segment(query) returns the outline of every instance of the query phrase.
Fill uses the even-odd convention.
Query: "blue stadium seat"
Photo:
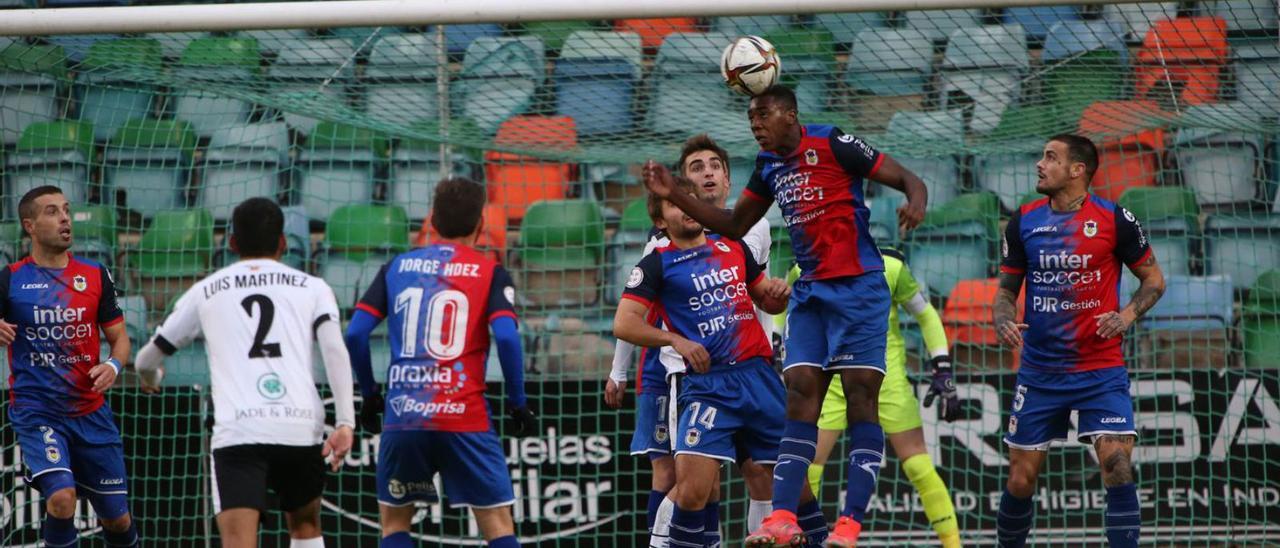
[[[210,211],[216,221],[228,220],[235,206],[248,197],[260,196],[275,197],[279,191],[279,172],[288,169],[289,144],[286,124],[282,122],[247,124],[215,130],[204,156],[202,185],[197,196],[197,204]]]
[[[909,11],[905,13],[906,28],[921,31],[931,42],[939,42],[947,40],[957,30],[982,26],[982,9],[954,9],[949,10]]]
[[[1043,42],[1054,25],[1061,23],[1080,21],[1080,15],[1079,8],[1075,6],[1041,6],[1037,7],[1014,7],[1004,8],[1003,23],[1011,25],[1021,25],[1029,42]]]
[[[1229,275],[1237,290],[1250,288],[1261,273],[1280,264],[1280,215],[1273,214],[1248,217],[1240,216],[1212,215],[1205,222],[1206,273]]]
[[[999,197],[1003,210],[1012,211],[1019,206],[1019,198],[1025,194],[1033,191],[1037,177],[1036,164],[1042,155],[1044,143],[1054,131],[1056,110],[1050,105],[1012,106],[1002,113],[1000,124],[981,141],[979,149],[974,151],[971,172],[976,186],[995,193]]]
[[[974,132],[987,133],[996,127],[1004,110],[1020,98],[1022,90],[1022,81],[1029,67],[1029,57],[1025,38],[1020,27],[1013,25],[990,25],[981,27],[955,30],[948,44],[941,68],[941,102],[944,109],[972,109],[967,126]]]
[[[641,61],[643,54],[640,38],[636,33],[603,31],[577,31],[566,39],[555,67],[557,112],[574,118],[580,136],[586,136],[630,131],[633,127],[632,110],[633,95],[642,74]]]
[[[451,103],[457,112],[472,120],[480,130],[492,135],[501,123],[512,116],[526,112],[530,107],[537,90],[546,80],[545,54],[541,40],[534,36],[502,37],[481,36],[470,42],[463,60],[462,70],[451,90]]]
[[[297,98],[306,96],[315,98],[319,103],[334,105],[330,108],[339,108],[346,103],[346,87],[354,81],[356,63],[354,61],[355,50],[349,41],[341,38],[318,38],[299,42],[296,46],[279,52],[275,62],[269,69],[268,76],[273,94]],[[297,113],[311,109],[291,109],[284,110],[283,117],[289,126],[309,135],[319,121],[315,118]],[[328,85],[321,90],[321,84],[327,81]]]
[[[1164,19],[1172,19],[1177,16],[1178,8],[1178,2],[1153,2],[1133,4],[1105,4],[1102,9],[1102,19],[1119,23],[1126,36],[1127,40],[1133,42],[1141,42],[1155,22]]]
[[[1134,366],[1177,369],[1217,367],[1231,363],[1234,347],[1231,334],[1234,318],[1232,281],[1229,276],[1221,275],[1200,277],[1177,274],[1165,275],[1166,288],[1163,297],[1139,320],[1137,328],[1138,354]],[[1125,279],[1121,288],[1121,306],[1127,305],[1137,286],[1136,279]]]
[[[66,54],[61,46],[43,46],[14,43],[0,51],[0,144],[11,145],[17,142],[24,128],[33,123],[51,121],[59,117],[61,106],[58,97],[59,87],[67,82]]]
[[[718,69],[722,50],[733,38],[719,33],[674,33],[667,36],[659,51],[654,69],[650,76],[654,99],[648,111],[648,126],[656,132],[677,135],[682,139],[695,132],[708,132],[714,138],[723,143],[743,142],[751,140],[750,132],[744,116],[745,104],[723,85]]]
[[[386,36],[374,42],[363,76],[365,94],[364,99],[365,111],[373,118],[384,122],[397,123],[413,120],[438,118],[439,114],[439,97],[437,91],[438,56],[441,50],[433,35],[415,33]]]
[[[1246,44],[1234,47],[1232,69],[1236,78],[1236,90],[1238,98],[1251,111],[1266,116],[1280,116],[1280,71],[1275,67],[1280,66],[1280,45],[1273,42]]]
[[[1124,31],[1120,22],[1107,20],[1070,20],[1057,23],[1048,29],[1041,58],[1046,65],[1076,57],[1087,52],[1099,50],[1110,50],[1119,53],[1122,59],[1127,59],[1128,52],[1124,39]]]
[[[1267,30],[1276,31],[1278,23],[1277,4],[1274,0],[1217,0],[1214,4],[1214,14],[1225,19],[1229,31],[1258,31]]]
[[[98,42],[119,39],[124,36],[117,34],[82,34],[78,35],[67,35],[49,36],[45,40],[50,44],[62,47],[66,54],[66,58],[70,63],[75,64],[84,61],[93,45]]]
[[[864,30],[871,29],[883,28],[888,26],[889,14],[885,12],[863,12],[859,13],[831,13],[815,15],[812,24],[819,28],[823,28],[832,33],[834,41],[839,45],[850,46],[855,42],[857,35]]]
[[[1263,141],[1258,132],[1247,128],[1261,128],[1261,123],[1255,111],[1241,102],[1199,105],[1188,108],[1181,119],[1182,124],[1173,141],[1170,151],[1177,162],[1178,170],[1183,184],[1194,190],[1200,203],[1218,205],[1247,203],[1255,199],[1264,180],[1260,164],[1264,153]],[[1222,128],[1241,128],[1240,132]]]
[[[447,51],[450,55],[457,55],[464,54],[477,39],[486,38],[496,38],[504,35],[501,25],[490,23],[482,23],[480,24],[445,25],[445,36]],[[427,34],[432,35],[436,34],[436,28],[428,26],[426,30]]]
[[[869,220],[869,230],[877,244],[888,245],[895,245],[899,242],[897,208],[906,200],[901,194],[895,191],[880,192],[880,194],[868,200],[868,206],[870,211]]]
[[[918,112],[910,111],[898,111],[891,119],[885,137],[885,148],[893,148],[893,157],[900,163],[921,177],[929,191],[929,205],[931,209],[960,195],[960,164],[953,152],[964,139],[963,121],[959,111]],[[902,148],[894,148],[894,143],[903,143]]]
[[[932,74],[933,46],[922,31],[910,29],[873,29],[861,31],[855,40],[846,65],[845,76],[846,83],[860,92],[883,96],[910,95],[919,95],[927,92],[926,86]]]

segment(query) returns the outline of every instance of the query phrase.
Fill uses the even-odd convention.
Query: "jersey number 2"
[[[428,355],[437,360],[452,360],[461,356],[466,342],[466,331],[469,314],[469,302],[465,293],[452,289],[446,289],[433,294],[427,304],[425,348]],[[419,317],[424,291],[422,287],[410,287],[401,291],[395,298],[394,311],[403,315],[403,325],[400,357],[409,358],[415,357],[418,344]]]
[[[256,304],[259,311],[258,318],[258,323],[254,337],[254,341],[248,353],[248,358],[277,358],[282,356],[281,348],[279,343],[269,343],[265,341],[273,323],[274,315],[274,305],[270,298],[260,294],[252,294],[242,299],[241,306],[252,319],[254,315],[253,309]]]

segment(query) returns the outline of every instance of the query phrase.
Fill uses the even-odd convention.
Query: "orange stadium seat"
[[[1129,188],[1155,186],[1165,145],[1165,131],[1162,124],[1172,115],[1161,110],[1154,101],[1146,100],[1104,101],[1094,103],[1085,109],[1080,120],[1080,131],[1094,139],[1099,148],[1100,165],[1093,178],[1091,191],[1104,198],[1115,202]]]
[[[1135,91],[1138,98],[1147,98],[1168,92],[1169,87],[1182,89],[1177,99],[1180,104],[1191,105],[1215,102],[1220,84],[1220,73],[1228,58],[1225,20],[1220,17],[1189,17],[1157,21],[1147,33],[1143,45],[1137,52]]]
[[[500,263],[505,262],[507,243],[506,233],[507,217],[504,208],[494,205],[486,205],[483,212],[483,225],[481,233],[475,246]],[[437,238],[437,234],[432,226],[429,216],[424,219],[414,242],[415,247],[420,247]]]
[[[960,280],[953,288],[945,304],[942,316],[948,340],[953,345],[953,354],[958,361],[965,362],[1000,360],[998,349],[995,356],[986,356],[983,347],[994,350],[1001,345],[993,326],[994,305],[998,289],[998,282],[996,278]],[[1023,304],[1026,286],[1018,298],[1018,320],[1022,320],[1024,315]],[[1016,368],[1020,353],[1016,351],[1012,354],[1012,367]]]
[[[508,220],[517,222],[521,220],[528,205],[539,200],[556,200],[565,198],[568,183],[576,178],[576,168],[574,164],[551,161],[505,152],[489,151],[484,156],[490,203],[504,208]],[[577,147],[577,134],[575,122],[570,116],[521,116],[511,117],[500,125],[494,140],[496,146],[526,149],[567,150]]]
[[[679,32],[698,32],[696,18],[688,17],[679,18],[631,19],[624,19],[616,21],[614,27],[615,31],[636,32],[641,38],[643,47],[653,53],[661,45],[668,34]]]

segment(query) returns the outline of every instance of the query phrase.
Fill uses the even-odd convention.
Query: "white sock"
[[[659,507],[655,515],[655,521],[649,544],[650,548],[668,548],[670,529],[675,503],[669,498],[664,498]]]
[[[772,505],[771,500],[756,500],[752,499],[749,503],[747,518],[747,527],[748,531],[754,531],[760,528],[764,519],[772,512]]]
[[[325,548],[325,545],[323,537],[314,537],[316,538],[304,539],[291,538],[290,543],[290,548]]]

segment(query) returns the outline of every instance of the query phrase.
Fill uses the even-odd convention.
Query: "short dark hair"
[[[444,179],[436,186],[432,203],[431,224],[439,236],[446,238],[458,238],[467,236],[475,232],[481,220],[487,196],[485,188],[473,180],[463,177]]]
[[[34,219],[38,214],[35,204],[36,200],[43,196],[55,194],[64,194],[59,187],[51,185],[42,185],[34,188],[26,192],[19,201],[18,207],[18,211],[20,219]]]
[[[1078,162],[1084,164],[1086,169],[1086,182],[1090,182],[1099,166],[1099,154],[1093,141],[1086,137],[1077,134],[1064,133],[1053,136],[1048,140],[1062,142],[1068,146],[1068,160],[1073,163]]]
[[[269,257],[275,255],[278,251],[284,227],[284,216],[281,208],[273,200],[263,197],[254,197],[244,201],[235,207],[232,214],[232,236],[234,237],[238,254],[242,257]]]
[[[793,91],[789,88],[780,84],[776,84],[769,87],[753,98],[767,98],[780,103],[783,106],[790,110],[798,111],[798,105],[796,97]]]
[[[727,151],[723,148],[711,137],[707,133],[702,133],[691,137],[684,142],[679,160],[678,170],[683,174],[685,167],[685,162],[688,157],[695,153],[703,151],[711,151],[719,158],[727,174],[729,171],[729,157]]]
[[[651,220],[656,224],[662,217],[662,204],[667,200],[659,197],[655,194],[650,192],[647,197],[647,211]],[[696,185],[689,179],[681,175],[677,175],[673,174],[675,185],[673,192],[682,192],[688,194],[694,194],[696,191]]]

